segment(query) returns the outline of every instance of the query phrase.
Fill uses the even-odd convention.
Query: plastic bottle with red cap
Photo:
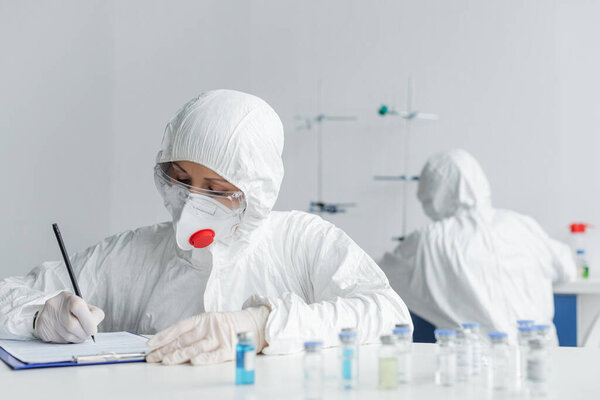
[[[582,223],[572,223],[570,226],[571,233],[575,234],[582,233],[580,234],[585,234],[588,227],[592,227],[591,226],[590,224]]]
[[[586,235],[587,229],[591,227],[591,225],[586,223],[571,223],[570,228],[572,239],[572,246],[575,252],[575,256],[578,273],[578,278],[585,279],[589,279],[589,265],[586,252]]]

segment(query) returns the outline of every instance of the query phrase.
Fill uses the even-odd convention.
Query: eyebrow
[[[205,178],[207,177],[203,178],[205,181],[209,181],[223,182],[227,183],[229,182],[224,179],[218,178]],[[185,169],[176,162],[172,162],[173,166],[174,165],[189,176],[191,176]]]
[[[190,175],[187,171],[176,162],[173,162],[170,164],[174,165],[185,173],[189,175]]]

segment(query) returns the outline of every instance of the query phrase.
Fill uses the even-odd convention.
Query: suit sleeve
[[[63,291],[74,292],[64,261],[43,263],[24,276],[6,278],[0,281],[0,339],[34,339],[33,319],[36,312],[42,309],[46,301]],[[84,299],[92,304],[103,308],[103,301],[96,294],[104,291],[97,291],[96,284],[100,275],[100,256],[102,242],[72,256],[71,261]]]
[[[267,322],[265,335],[268,346],[262,351],[266,354],[282,354],[300,351],[305,340],[321,339],[326,347],[338,344],[338,335],[342,328],[352,327],[357,329],[359,343],[377,342],[380,335],[390,333],[396,323],[412,324],[408,310],[403,302],[390,286],[384,274],[374,261],[340,229],[318,217],[307,216],[301,225],[294,230],[302,233],[298,240],[293,241],[301,251],[292,258],[292,263],[302,265],[302,268],[289,268],[298,272],[299,277],[307,288],[307,294],[287,292],[277,297],[265,298],[256,296],[247,301],[245,306],[266,305],[271,309]]]

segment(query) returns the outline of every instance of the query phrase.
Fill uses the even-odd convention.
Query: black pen
[[[79,297],[82,298],[80,290],[74,273],[71,265],[70,260],[63,241],[58,225],[55,222],[52,226],[60,248],[64,261],[70,277],[75,294]],[[91,337],[95,343],[95,338],[93,334]]]

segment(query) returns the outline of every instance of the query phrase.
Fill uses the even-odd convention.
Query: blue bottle
[[[256,354],[254,342],[254,336],[253,332],[241,332],[237,334],[238,342],[236,349],[236,385],[243,385],[254,384],[255,380],[255,362]]]
[[[342,389],[356,389],[358,382],[358,354],[357,335],[355,330],[351,328],[345,328],[340,332],[339,337],[341,343],[340,350],[341,371],[340,378],[341,378],[340,385]]]

